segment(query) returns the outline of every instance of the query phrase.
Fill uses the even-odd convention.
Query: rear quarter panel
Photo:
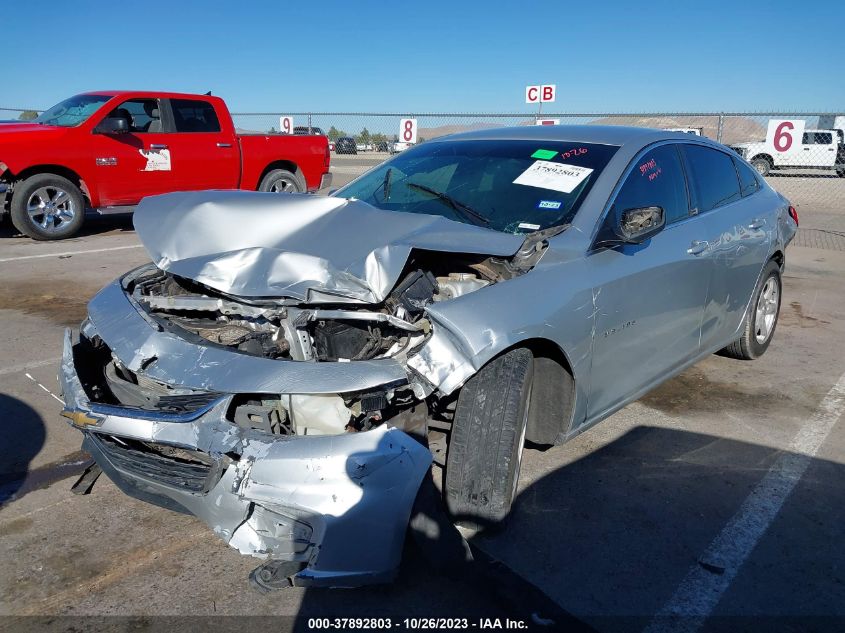
[[[309,191],[319,189],[322,175],[329,172],[328,139],[324,136],[304,136],[273,134],[244,134],[238,136],[242,154],[242,166],[241,189],[256,190],[268,167],[277,162],[287,162],[299,168],[303,175]]]

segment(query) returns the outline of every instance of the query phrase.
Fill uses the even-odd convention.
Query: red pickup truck
[[[213,189],[243,189],[273,192],[310,192],[330,185],[330,153],[326,136],[237,133],[224,101],[214,96],[156,92],[104,91],[76,95],[47,110],[32,122],[0,124],[0,218],[8,212],[16,228],[32,238],[44,240],[66,238],[80,230],[86,211],[103,213],[131,211],[143,197],[174,191]]]

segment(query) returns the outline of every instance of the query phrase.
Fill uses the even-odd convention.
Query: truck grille
[[[183,449],[169,445],[121,438],[90,432],[89,437],[104,454],[115,468],[125,473],[178,489],[194,493],[207,492],[215,483],[220,474],[213,459],[207,454],[200,451]]]

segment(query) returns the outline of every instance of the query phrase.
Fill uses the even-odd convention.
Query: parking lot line
[[[53,398],[63,405],[65,404],[63,400],[52,392],[52,391],[45,386],[34,378],[30,373],[25,373],[25,376],[33,382],[45,392]]]
[[[845,410],[845,374],[843,374],[826,395],[810,419],[803,425],[790,444],[744,501],[736,513],[689,571],[669,601],[664,605],[645,629],[646,633],[657,633],[666,631],[691,633],[698,630],[713,611],[743,564],[767,529],[811,463],[815,455]]]
[[[0,258],[0,263],[54,257],[61,257],[86,254],[98,253],[138,248],[143,246],[139,244],[137,245],[130,245],[104,248],[61,252],[32,255],[19,256],[15,257]]]

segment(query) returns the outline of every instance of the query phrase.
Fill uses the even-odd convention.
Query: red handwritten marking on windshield
[[[648,175],[649,181],[653,181],[654,180],[662,173],[662,169],[658,167],[656,170]]]
[[[573,149],[561,154],[561,158],[566,159],[577,156],[585,154],[588,152],[588,148],[580,147],[582,148]]]

